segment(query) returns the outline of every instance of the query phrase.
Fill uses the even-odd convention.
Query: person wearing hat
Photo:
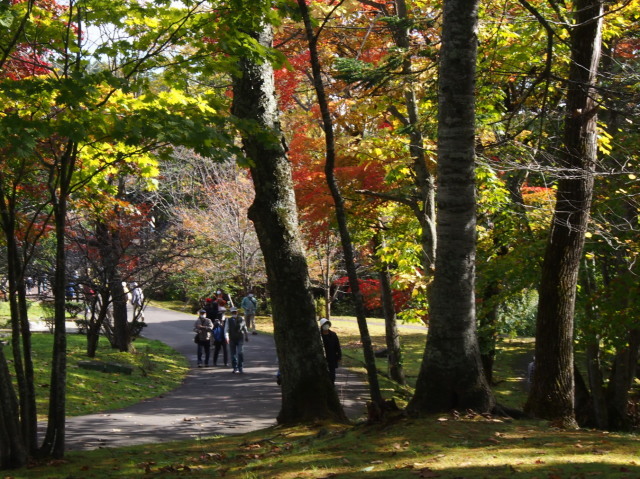
[[[193,330],[197,333],[195,339],[197,346],[197,366],[202,368],[202,353],[205,353],[204,367],[209,367],[211,332],[213,328],[213,324],[209,318],[207,318],[205,309],[200,309],[198,319],[195,321]]]
[[[341,349],[339,339],[336,333],[330,330],[331,322],[325,318],[320,319],[320,326],[321,336],[324,347],[329,373],[332,382],[335,383],[336,375],[336,370],[338,367],[341,360]]]
[[[247,327],[243,317],[238,315],[238,309],[234,307],[230,308],[231,316],[226,320],[224,328],[225,338],[229,345],[233,369],[232,373],[243,373],[243,362],[244,358],[243,351],[244,341],[248,342],[249,340]]]

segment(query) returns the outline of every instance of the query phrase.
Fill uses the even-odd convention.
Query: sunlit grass
[[[175,350],[158,341],[140,338],[134,342],[135,353],[123,353],[111,348],[105,338],[101,338],[95,360],[102,362],[130,366],[133,370],[131,375],[120,373],[108,373],[80,368],[77,362],[88,360],[86,353],[86,336],[70,333],[67,337],[67,415],[72,416],[88,414],[124,407],[161,394],[176,388],[182,381],[188,370],[186,358]],[[33,333],[32,337],[37,409],[41,415],[46,415],[49,394],[50,364],[52,353],[53,336],[48,333]],[[11,347],[6,347],[5,352],[10,360],[12,356]]]
[[[303,478],[322,479],[335,477],[407,479],[412,478],[513,478],[539,479],[600,477],[622,479],[640,477],[639,442],[637,435],[613,434],[596,431],[562,431],[537,421],[509,421],[477,415],[460,413],[409,419],[401,414],[389,418],[385,423],[373,425],[318,424],[291,428],[276,427],[237,436],[203,438],[190,441],[71,453],[65,459],[11,472],[14,479],[79,477],[86,478],[183,477],[198,478],[221,477],[248,479],[260,478],[297,479]],[[526,395],[524,375],[534,347],[531,339],[502,340],[496,360],[494,391],[500,402],[514,406],[521,405]],[[408,382],[413,385],[419,369],[426,337],[425,330],[400,330]],[[332,327],[342,338],[346,364],[362,372],[362,354],[356,322],[336,320]],[[401,390],[381,375],[381,386],[386,397],[405,398]],[[382,326],[371,324],[370,329],[376,350],[385,346]],[[258,317],[259,334],[269,334],[273,331],[270,317]],[[386,359],[377,359],[380,372],[386,371]],[[118,389],[127,386],[118,379]],[[86,388],[89,379],[83,378]]]
[[[268,478],[289,479],[300,478],[361,477],[405,479],[419,477],[466,478],[571,478],[593,477],[635,478],[640,474],[637,456],[639,442],[636,436],[588,431],[563,431],[549,428],[542,422],[508,422],[472,415],[461,417],[445,415],[414,419],[398,416],[383,424],[354,426],[327,424],[289,428],[275,427],[243,435],[195,441],[169,443],[68,454],[66,461],[11,472],[13,478],[57,478],[72,477],[95,478],[136,477],[193,477]]]

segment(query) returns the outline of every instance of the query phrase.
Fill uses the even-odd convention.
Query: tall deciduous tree
[[[555,211],[545,254],[539,290],[539,303],[536,334],[536,372],[525,410],[538,417],[554,420],[560,425],[571,427],[576,425],[574,407],[574,389],[573,335],[576,288],[593,192],[595,163],[597,156],[597,102],[595,88],[601,49],[603,2],[599,0],[580,0],[575,3],[574,22],[570,30],[571,46],[571,66],[569,72],[563,142]]]
[[[494,408],[494,398],[483,374],[476,332],[475,313],[475,181],[474,177],[475,145],[475,69],[477,50],[477,16],[478,2],[474,0],[445,0],[442,34],[439,87],[438,145],[437,234],[436,268],[431,298],[431,315],[426,346],[414,396],[407,407],[412,413],[435,412],[467,408],[485,412]]]
[[[356,311],[356,316],[362,343],[371,401],[377,411],[374,416],[379,416],[385,408],[379,385],[372,343],[366,320],[366,312],[357,274],[354,256],[353,244],[347,224],[345,201],[340,191],[335,175],[336,147],[333,124],[326,94],[324,88],[317,45],[321,30],[314,32],[308,7],[305,0],[297,0],[305,26],[305,32],[309,46],[313,83],[316,92],[322,119],[326,151],[325,173],[328,186],[333,200],[347,273]]]
[[[250,167],[255,189],[255,198],[248,214],[256,228],[265,261],[272,304],[275,337],[282,378],[282,407],[277,419],[282,423],[292,423],[327,418],[343,420],[345,416],[335,390],[329,378],[315,317],[315,308],[309,282],[308,269],[298,230],[297,210],[293,190],[291,167],[286,155],[286,149],[280,127],[275,93],[273,69],[269,61],[248,54],[240,63],[240,75],[234,81],[234,99],[233,114],[249,123],[243,134],[243,145]],[[272,44],[271,27],[260,18],[261,30],[248,32],[261,46],[269,48]]]
[[[31,189],[47,195],[47,204],[54,217],[56,241],[55,276],[52,287],[55,297],[55,333],[51,367],[49,424],[39,452],[45,456],[63,457],[64,450],[65,398],[66,380],[65,287],[66,253],[65,236],[68,200],[98,177],[103,179],[116,175],[118,166],[131,158],[123,153],[132,145],[159,155],[171,144],[182,144],[210,154],[220,140],[227,146],[222,129],[210,126],[220,118],[210,105],[212,94],[186,96],[169,87],[157,93],[150,90],[147,73],[160,69],[168,75],[179,49],[192,30],[212,23],[193,20],[202,13],[200,5],[180,6],[131,1],[111,4],[109,10],[86,2],[67,2],[63,8],[51,2],[2,2],[4,29],[0,38],[1,57],[0,64],[4,69],[10,62],[25,64],[25,74],[0,75],[0,130],[0,150],[14,162],[25,161],[31,170],[43,172],[37,181],[26,181],[16,169],[5,169],[3,173],[18,179],[21,188]],[[29,417],[20,417],[20,421],[28,421],[29,435],[3,435],[13,442],[25,441],[28,455],[35,455],[34,447],[36,412],[31,408]],[[86,22],[89,18],[97,31],[117,32],[128,41],[101,41],[91,36],[95,49],[87,49]],[[16,345],[20,337],[27,338],[29,329],[26,316],[11,310]],[[10,44],[24,44],[23,55]],[[108,188],[105,181],[97,181],[91,186]],[[112,69],[100,62],[106,58],[113,62]],[[7,459],[9,463],[21,462],[17,456]],[[22,405],[24,389],[20,387],[19,401]],[[200,33],[192,36],[200,41],[204,35]],[[20,448],[12,443],[11,450],[19,452]]]

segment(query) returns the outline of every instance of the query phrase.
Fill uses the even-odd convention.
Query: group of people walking
[[[241,316],[228,295],[220,290],[217,290],[215,297],[206,299],[193,328],[196,333],[194,340],[197,345],[197,367],[208,367],[211,359],[211,348],[213,344],[213,366],[218,366],[218,360],[222,351],[224,366],[228,367],[230,358],[233,373],[243,373],[244,353],[244,343],[249,341],[249,330],[251,329],[253,335],[257,334],[255,323],[255,316],[257,308],[257,301],[253,294],[249,293],[240,303],[246,317]],[[226,316],[227,310],[231,315]]]
[[[213,366],[217,366],[221,350],[225,367],[228,367],[229,355],[231,360],[232,372],[242,374],[244,361],[244,343],[249,341],[249,330],[256,335],[255,316],[257,308],[257,300],[251,292],[241,300],[241,307],[245,316],[241,316],[228,295],[218,290],[215,297],[206,299],[192,330],[197,333],[194,340],[197,345],[197,367],[209,367],[211,356],[211,348],[213,344]],[[321,336],[331,382],[336,382],[336,371],[342,359],[342,353],[339,339],[336,333],[330,329],[331,323],[327,318],[321,318],[319,323]],[[278,372],[278,385],[281,380],[280,372]],[[227,311],[231,314],[226,316]]]

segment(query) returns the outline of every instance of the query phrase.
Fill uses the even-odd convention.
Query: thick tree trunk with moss
[[[311,292],[307,265],[300,237],[291,170],[279,123],[272,66],[267,62],[259,63],[246,58],[240,62],[241,76],[235,79],[233,114],[250,123],[243,133],[243,146],[250,165],[256,195],[248,215],[254,223],[265,261],[273,315],[275,339],[282,379],[282,408],[277,418],[280,423],[291,424],[321,419],[346,420],[335,389],[330,380],[315,315],[315,305]],[[270,47],[272,40],[271,28],[266,26],[254,35],[262,45]]]
[[[445,0],[440,68],[438,135],[437,241],[435,276],[431,294],[431,312],[426,346],[414,396],[407,407],[414,414],[471,409],[482,412],[490,411],[494,405],[494,398],[483,373],[476,331],[475,304],[475,179],[474,172],[475,148],[475,117],[474,99],[478,4],[476,0]]]
[[[589,218],[594,181],[593,174],[597,153],[597,106],[595,85],[600,55],[603,5],[602,0],[579,0],[575,5],[575,24],[571,30],[571,65],[566,105],[564,144],[561,160],[561,176],[558,182],[556,206],[542,268],[536,331],[536,371],[525,411],[536,417],[552,420],[559,426],[575,427],[574,396],[573,333],[576,289],[586,230]]]

